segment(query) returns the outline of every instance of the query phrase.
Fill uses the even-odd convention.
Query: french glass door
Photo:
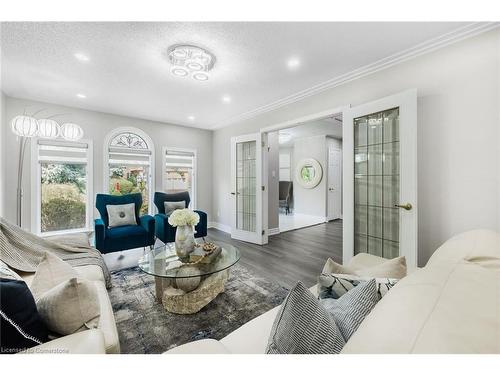
[[[261,133],[245,135],[231,138],[231,176],[232,186],[231,190],[232,210],[232,220],[231,237],[235,239],[261,244],[263,243],[262,222],[262,160]]]
[[[360,253],[367,253],[386,258],[392,258],[404,255],[410,268],[417,267],[417,216],[416,199],[417,195],[416,142],[416,91],[412,90],[349,109],[344,115],[344,145],[345,149],[344,170],[344,182],[347,186],[344,190],[344,264],[353,256]]]

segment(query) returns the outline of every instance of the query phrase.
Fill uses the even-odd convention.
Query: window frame
[[[78,233],[89,232],[93,231],[92,225],[94,213],[93,206],[93,141],[89,139],[81,139],[75,142],[58,139],[46,139],[39,137],[34,137],[31,141],[31,175],[35,180],[36,183],[31,183],[31,231],[41,237]],[[87,145],[86,158],[86,190],[87,194],[86,205],[86,223],[84,228],[69,229],[46,232],[41,232],[41,164],[39,158],[39,141],[41,140],[56,144],[67,145],[71,143]],[[66,164],[72,164],[69,160]],[[63,160],[61,163],[65,163]]]
[[[197,210],[197,187],[198,175],[197,160],[198,154],[197,149],[186,148],[182,147],[178,147],[162,146],[162,165],[161,172],[162,186],[162,190],[166,183],[166,179],[167,175],[165,170],[166,166],[166,161],[167,157],[166,155],[168,150],[178,152],[193,153],[193,171],[192,175],[193,177],[192,186],[192,196],[190,196],[191,210]]]
[[[111,141],[118,135],[121,133],[134,133],[143,139],[146,143],[148,147],[147,149],[151,152],[149,156],[149,173],[148,177],[149,181],[149,194],[148,215],[154,215],[154,192],[156,188],[155,181],[155,150],[153,141],[148,134],[139,128],[131,127],[120,127],[114,129],[108,133],[104,139],[103,146],[103,158],[104,162],[103,169],[103,190],[104,194],[109,194],[109,182],[110,178],[109,151]]]

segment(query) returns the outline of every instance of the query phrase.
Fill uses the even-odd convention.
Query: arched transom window
[[[107,149],[107,188],[109,193],[115,195],[122,195],[134,193],[142,193],[143,203],[140,211],[143,215],[152,212],[152,189],[153,157],[154,153],[152,141],[146,134],[138,129],[117,129],[108,136]]]

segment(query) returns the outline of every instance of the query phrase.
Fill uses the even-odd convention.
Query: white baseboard
[[[280,233],[279,227],[275,228],[272,228],[268,229],[268,235],[270,236],[275,235]]]
[[[207,228],[214,228],[230,234],[231,232],[231,227],[227,225],[221,223],[215,222],[209,222],[207,226],[209,227]]]

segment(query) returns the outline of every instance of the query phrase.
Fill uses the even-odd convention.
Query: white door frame
[[[330,203],[333,198],[331,195],[329,190],[330,186],[330,178],[332,177],[330,174],[330,145],[327,145],[327,149],[326,151],[327,155],[326,160],[327,160],[326,171],[327,184],[326,195],[326,203],[327,201],[326,209],[326,217],[328,221],[339,219],[342,219],[342,206],[340,209],[340,213],[337,215],[333,215],[330,211]],[[342,202],[342,192],[343,188],[342,177],[342,158],[343,148],[334,150],[340,151],[340,178],[341,182],[340,183],[340,192],[341,196],[340,199]]]
[[[417,89],[412,89],[402,92],[351,108],[345,111],[343,117],[343,146],[343,264],[347,264],[353,256],[354,250],[354,130],[352,123],[355,118],[393,108],[399,107],[400,160],[400,203],[410,202],[413,207],[411,211],[400,210],[400,255],[404,255],[409,269],[415,268],[418,262],[417,253],[418,230],[417,201]]]
[[[311,114],[294,119],[261,128],[260,132],[264,141],[267,147],[267,133],[301,125],[308,122],[324,118],[341,113],[351,107],[347,105],[337,107]],[[269,232],[268,223],[268,190],[269,186],[268,177],[268,167],[267,152],[263,154],[262,180],[262,184],[264,187],[264,197],[262,207],[262,223],[265,224],[264,229],[266,237],[264,244],[267,243],[267,237]],[[325,219],[327,214],[325,210]],[[342,189],[344,189],[344,185],[342,185]],[[344,149],[341,150],[344,154]],[[291,174],[293,173],[291,167]]]
[[[263,227],[263,216],[261,215],[263,203],[263,196],[268,191],[262,191],[262,170],[263,164],[262,160],[263,140],[263,135],[260,133],[252,133],[231,138],[231,213],[231,237],[240,240],[262,245],[267,242],[267,232],[262,233]],[[255,186],[256,208],[256,219],[255,232],[241,230],[236,228],[237,220],[237,206],[236,171],[236,143],[249,142],[256,141],[256,182]]]

